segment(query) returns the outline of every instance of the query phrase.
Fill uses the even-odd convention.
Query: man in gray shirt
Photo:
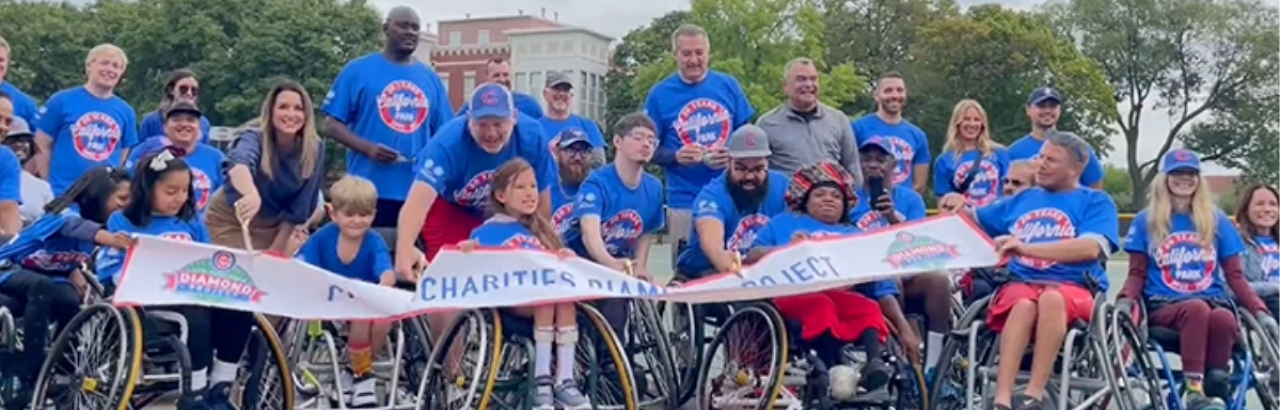
[[[787,102],[761,116],[756,123],[770,136],[772,154],[769,158],[771,168],[789,175],[799,169],[822,160],[830,160],[842,164],[853,176],[855,181],[862,182],[857,143],[847,116],[835,108],[823,104],[818,100],[819,86],[819,72],[811,59],[800,57],[788,63],[785,73],[785,91],[788,97]]]

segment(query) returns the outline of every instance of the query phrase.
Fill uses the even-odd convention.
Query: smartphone
[[[866,192],[869,197],[864,200],[868,201],[868,205],[873,208],[878,200],[885,192],[884,181],[883,177],[878,176],[868,177],[866,183]]]

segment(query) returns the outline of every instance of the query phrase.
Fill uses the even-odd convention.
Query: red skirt
[[[432,260],[442,247],[456,244],[469,238],[472,231],[482,224],[482,220],[474,216],[458,205],[437,197],[425,218],[421,235],[425,248],[425,255],[428,260]]]
[[[800,322],[802,326],[802,338],[806,341],[811,341],[829,331],[835,338],[843,342],[853,342],[868,329],[876,329],[882,343],[888,334],[889,330],[878,303],[860,293],[848,290],[829,290],[823,292],[779,298],[772,300],[784,318]]]

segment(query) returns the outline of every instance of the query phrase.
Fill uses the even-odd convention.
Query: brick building
[[[511,48],[506,34],[507,30],[559,27],[555,22],[528,15],[515,16],[484,18],[469,18],[457,20],[444,20],[439,22],[438,40],[435,49],[431,51],[431,59],[437,72],[448,89],[451,102],[456,110],[476,86],[484,82],[485,66],[488,60],[495,58],[511,59]]]

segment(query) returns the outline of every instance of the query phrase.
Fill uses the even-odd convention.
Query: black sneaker
[[[206,399],[207,392],[203,390],[197,390],[180,397],[175,405],[176,410],[215,410],[210,407]]]
[[[862,374],[859,382],[859,386],[867,391],[872,391],[877,390],[884,386],[890,380],[892,373],[892,367],[882,359],[878,358],[874,358],[866,362],[862,369]]]
[[[209,410],[238,410],[232,402],[230,397],[231,383],[227,382],[221,382],[210,387],[204,394],[204,400]]]
[[[1225,410],[1225,404],[1221,399],[1210,397],[1200,393],[1190,392],[1183,399],[1184,405],[1187,410]]]
[[[1025,395],[1017,395],[1013,401],[1013,405],[1011,410],[1043,410],[1043,404],[1042,399],[1032,397]]]

